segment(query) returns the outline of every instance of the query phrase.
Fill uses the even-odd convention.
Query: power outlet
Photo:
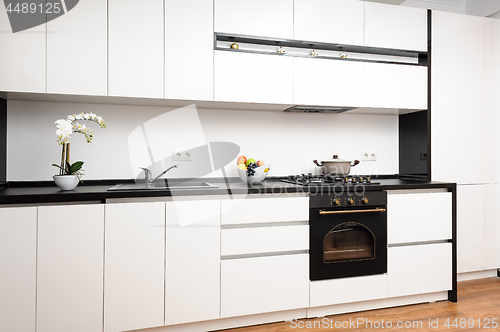
[[[172,160],[175,161],[179,161],[183,160],[183,154],[181,152],[173,151],[172,152]]]
[[[192,156],[190,152],[183,152],[182,156],[182,160],[187,161],[192,161]]]
[[[187,151],[182,152],[174,151],[172,153],[172,160],[175,161],[192,161],[192,156],[191,152]]]
[[[363,152],[362,155],[361,159],[364,161],[376,161],[377,159],[377,153],[375,152]]]

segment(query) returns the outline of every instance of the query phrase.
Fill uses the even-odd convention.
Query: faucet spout
[[[164,171],[151,181],[151,183],[155,182],[155,181],[169,171],[174,168],[178,168],[180,166],[177,164],[175,164]]]

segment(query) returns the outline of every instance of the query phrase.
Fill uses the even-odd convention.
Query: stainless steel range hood
[[[328,107],[308,106],[294,106],[283,111],[287,112],[291,112],[312,113],[340,113],[356,109],[355,108],[337,107]]]

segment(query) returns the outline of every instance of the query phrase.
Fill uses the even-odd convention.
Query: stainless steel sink
[[[185,182],[180,182],[158,183],[154,183],[148,187],[144,184],[119,184],[109,188],[108,191],[143,190],[182,190],[205,189],[218,189],[218,186],[204,181],[189,181]]]

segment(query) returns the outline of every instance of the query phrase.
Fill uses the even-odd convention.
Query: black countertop
[[[416,180],[408,180],[393,178],[374,179],[371,181],[381,183],[361,186],[300,186],[283,182],[278,178],[267,178],[262,185],[249,186],[235,177],[226,182],[222,179],[202,179],[206,181],[218,185],[219,189],[162,190],[140,190],[118,191],[108,191],[109,188],[118,183],[134,183],[130,180],[100,180],[87,181],[71,191],[62,191],[52,182],[12,182],[0,187],[0,204],[27,204],[94,201],[106,202],[107,199],[124,198],[140,198],[174,196],[186,196],[242,194],[301,193],[308,193],[312,194],[334,192],[341,190],[354,192],[380,190],[405,190],[443,188],[454,189],[457,184],[451,183],[422,181]]]

